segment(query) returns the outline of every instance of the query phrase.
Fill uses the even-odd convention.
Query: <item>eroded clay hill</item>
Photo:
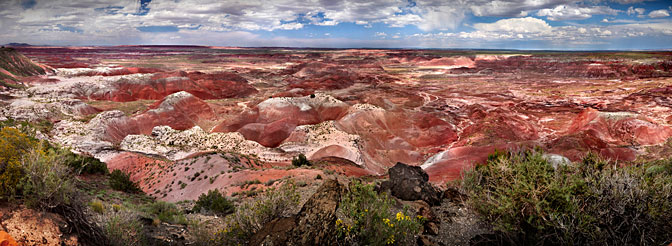
[[[40,64],[34,62],[19,52],[12,48],[0,48],[0,86],[7,87],[14,85],[20,84],[21,78],[36,75],[43,75],[49,72],[53,71],[53,69],[47,66]]]
[[[308,180],[329,170],[347,175],[382,175],[397,162],[420,166],[429,174],[430,182],[441,183],[458,178],[462,170],[484,162],[493,151],[540,146],[556,159],[575,161],[590,151],[627,165],[668,153],[665,146],[672,135],[672,52],[597,52],[593,53],[488,51],[263,49],[165,46],[161,47],[124,46],[120,47],[17,47],[26,57],[15,52],[2,68],[30,88],[13,89],[2,94],[0,117],[32,121],[48,120],[54,126],[41,133],[44,138],[106,161],[111,168],[129,171],[148,193],[166,200],[192,199],[209,189],[218,188],[228,192],[243,192],[253,188],[239,184],[253,179],[263,182],[290,176]],[[302,153],[319,165],[318,169],[288,168],[292,159]],[[48,65],[56,69],[48,75],[33,76],[48,71]],[[46,65],[40,67],[27,58]]]

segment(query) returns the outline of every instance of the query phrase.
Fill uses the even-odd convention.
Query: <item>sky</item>
[[[0,43],[16,42],[37,45],[85,46],[90,45],[190,45],[264,47],[272,46],[285,47],[361,48],[443,48],[581,50],[615,50],[672,49],[672,0],[589,0],[585,1],[557,0],[325,0],[0,0]]]

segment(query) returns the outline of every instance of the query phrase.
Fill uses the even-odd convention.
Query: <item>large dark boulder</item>
[[[429,178],[426,172],[417,166],[410,166],[398,161],[396,165],[388,170],[389,176],[389,183],[381,185],[391,190],[391,195],[400,199],[408,201],[422,200],[433,206],[440,204],[442,195],[439,189],[428,182]]]
[[[260,229],[250,240],[250,245],[336,245],[337,232],[335,223],[337,218],[336,213],[344,188],[343,185],[335,180],[327,180],[305,204],[297,215],[287,218],[281,218],[275,219]]]

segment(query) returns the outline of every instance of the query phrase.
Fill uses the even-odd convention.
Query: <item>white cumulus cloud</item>
[[[646,10],[643,8],[635,8],[632,6],[631,6],[627,9],[626,13],[629,15],[633,15],[636,14],[640,15],[644,14]]]
[[[550,25],[543,20],[537,18],[529,17],[522,18],[512,18],[499,20],[493,23],[478,23],[474,25],[474,28],[480,31],[495,32],[501,32],[524,33],[538,33],[549,32],[553,29]]]
[[[575,5],[560,5],[550,9],[542,9],[538,11],[537,16],[544,16],[548,19],[553,21],[572,20],[578,20],[590,18],[594,15],[614,15],[618,14],[619,10],[613,9],[607,6],[580,7]]]
[[[656,18],[669,17],[670,15],[668,11],[664,9],[661,9],[659,10],[652,11],[647,15],[651,18]]]

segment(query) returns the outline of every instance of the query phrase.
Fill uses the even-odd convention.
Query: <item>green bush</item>
[[[15,120],[10,118],[10,119],[4,121],[0,121],[0,128],[8,127],[17,129],[24,134],[29,136],[33,141],[38,140],[34,137],[37,133],[38,130],[44,133],[49,132],[53,126],[53,124],[46,120],[41,120],[37,122],[32,122]]]
[[[300,195],[297,191],[293,182],[288,182],[276,189],[270,188],[261,196],[255,198],[254,200],[246,202],[237,207],[234,213],[226,217],[226,227],[216,233],[213,245],[243,245],[247,244],[249,239],[267,223],[276,218],[283,216],[289,216],[292,211],[299,205]]]
[[[423,227],[423,217],[410,215],[406,208],[395,213],[393,206],[395,202],[390,196],[385,193],[378,194],[374,189],[373,185],[367,185],[355,180],[349,185],[349,191],[342,198],[339,210],[342,215],[336,222],[337,227],[339,234],[339,240],[346,245],[385,245],[389,244],[404,245],[414,245],[415,241],[415,236],[420,232]]]
[[[312,165],[310,161],[308,160],[304,154],[299,154],[298,157],[294,157],[292,160],[292,165],[298,167],[306,165],[306,166],[310,166]]]
[[[200,195],[193,210],[197,211],[206,210],[218,214],[222,215],[231,213],[234,209],[233,203],[226,198],[222,193],[215,189],[216,190],[211,190],[206,193]]]
[[[22,164],[25,175],[19,185],[21,187],[24,201],[29,206],[45,209],[49,209],[61,205],[68,204],[72,199],[76,191],[75,185],[75,181],[70,169],[64,163],[65,151],[53,149],[49,149],[45,151],[36,148],[32,150],[23,157]]]
[[[119,211],[107,213],[103,217],[103,230],[106,235],[110,245],[116,246],[139,245],[144,245],[145,241],[143,235],[143,227],[137,216],[134,212],[123,209]]]
[[[102,214],[105,212],[105,208],[102,202],[102,201],[97,200],[89,202],[89,205],[93,211],[97,213]]]
[[[22,160],[25,155],[38,146],[38,142],[21,131],[15,128],[9,127],[2,127],[0,130],[0,198],[7,199],[13,198],[20,193],[20,188],[18,185],[25,175],[22,165]]]
[[[77,173],[90,174],[101,174],[105,175],[109,172],[106,164],[93,157],[80,155],[76,154],[70,152],[66,157],[65,161],[67,165],[74,169]]]
[[[129,193],[138,193],[142,192],[137,183],[130,180],[130,175],[119,170],[115,170],[110,174],[109,183],[113,189]]]
[[[554,169],[542,156],[541,151],[526,151],[518,153],[498,154],[490,157],[486,165],[480,165],[465,174],[462,185],[469,197],[467,203],[498,229],[518,244],[607,245],[620,245],[643,244],[661,245],[672,238],[672,212],[672,175],[665,171],[646,171],[650,170],[667,170],[665,164],[653,164],[620,168],[609,162],[602,160],[593,154],[589,154],[580,162]]]
[[[28,206],[43,209],[49,209],[68,204],[76,191],[74,178],[70,170],[65,163],[67,151],[51,146],[45,142],[40,142],[27,134],[32,128],[28,125],[17,125],[21,130],[11,127],[3,127],[0,131],[0,198],[10,199],[21,197]],[[4,121],[0,125],[17,123]]]
[[[174,224],[187,224],[186,218],[182,212],[177,208],[175,204],[162,201],[157,201],[144,207],[142,210],[150,216],[163,222]]]

